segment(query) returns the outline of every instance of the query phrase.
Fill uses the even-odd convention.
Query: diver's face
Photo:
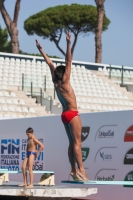
[[[33,133],[26,133],[28,138],[31,139],[33,135]]]

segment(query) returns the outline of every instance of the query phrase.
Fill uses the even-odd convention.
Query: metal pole
[[[22,92],[24,89],[24,74],[22,74]]]
[[[42,88],[40,88],[40,102],[42,106]]]
[[[121,80],[121,84],[122,86],[124,82],[123,81],[123,77],[124,67],[122,65],[122,73]]]
[[[50,96],[50,111],[52,111],[52,96]]]
[[[46,74],[44,77],[44,90],[46,93]]]
[[[111,79],[111,63],[110,66],[109,75],[109,79]]]
[[[31,81],[31,98],[33,95],[32,96],[33,91],[33,85]]]
[[[55,86],[54,88],[54,101],[55,99]]]

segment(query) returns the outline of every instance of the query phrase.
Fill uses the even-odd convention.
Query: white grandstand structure
[[[21,55],[14,54],[0,53],[0,118],[19,118],[37,116],[41,116],[55,114],[60,114],[62,111],[61,105],[57,98],[55,94],[54,88],[51,77],[50,71],[44,59],[40,57]],[[112,66],[105,64],[101,64],[73,61],[72,65],[71,82],[72,87],[74,88],[77,99],[77,103],[78,109],[80,113],[85,112],[99,112],[108,111],[129,110],[133,109],[133,82],[132,84],[133,76],[133,68],[129,67],[116,66],[112,65]],[[60,64],[64,64],[64,60],[60,59],[52,59],[55,65],[55,67]]]

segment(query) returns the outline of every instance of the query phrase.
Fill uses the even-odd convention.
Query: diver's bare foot
[[[35,187],[31,184],[30,184],[25,188],[29,189],[27,188],[32,188]]]
[[[74,181],[82,181],[82,180],[78,174],[77,172],[71,172],[70,174]]]
[[[21,187],[27,186],[27,183],[23,183],[17,186]]]
[[[82,170],[77,169],[77,173],[80,177],[82,180],[82,181],[86,181],[89,182],[89,179],[88,179],[85,171],[80,171]]]

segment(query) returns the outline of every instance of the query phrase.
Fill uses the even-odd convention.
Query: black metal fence
[[[133,80],[133,69],[128,67],[123,66],[120,68],[115,67],[111,65],[109,66],[111,67],[107,67],[105,71],[105,75],[109,77],[109,79],[112,79],[117,81],[120,82],[121,86],[125,85],[126,84],[128,83],[126,82],[132,82]]]
[[[44,92],[45,94],[47,90],[48,92],[47,83],[47,79],[45,74],[44,78],[44,82],[43,83],[45,84],[42,84],[42,87],[36,87],[36,84],[35,86],[34,81],[30,81],[32,80],[26,78],[26,75],[22,74],[22,91],[25,91],[28,96],[31,96],[31,98],[36,98],[36,103],[41,103],[39,104],[44,105],[45,100],[44,102],[43,98],[44,100]],[[52,102],[56,95],[55,94],[55,89],[53,90],[53,94],[52,96],[48,96],[46,97],[49,101],[49,106],[47,106],[51,109],[47,109],[51,111],[52,107]],[[52,97],[53,95],[53,99]]]

